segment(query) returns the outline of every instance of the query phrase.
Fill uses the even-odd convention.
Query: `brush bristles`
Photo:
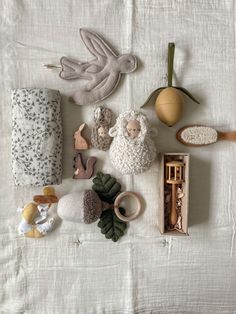
[[[189,127],[183,130],[180,135],[182,140],[186,143],[196,145],[206,145],[214,143],[217,141],[218,135],[216,130],[210,127],[202,126],[192,126],[194,127]]]

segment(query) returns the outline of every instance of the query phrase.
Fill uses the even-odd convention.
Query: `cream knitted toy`
[[[104,150],[104,151],[108,150],[112,141],[112,137],[109,136],[108,132],[111,125],[112,115],[112,111],[108,108],[106,108],[102,106],[101,106],[97,108],[96,109],[94,113],[94,118],[95,124],[92,130],[91,140],[92,146],[100,150]]]
[[[142,113],[138,111],[131,110],[120,114],[116,121],[116,125],[109,130],[109,135],[115,138],[111,144],[110,149],[110,158],[112,163],[115,168],[123,174],[136,174],[141,173],[149,169],[156,156],[156,149],[153,140],[151,139],[149,123],[146,116]]]

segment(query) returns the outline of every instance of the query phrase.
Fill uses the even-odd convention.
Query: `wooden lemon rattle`
[[[123,192],[116,197],[114,204],[114,210],[116,215],[119,219],[123,221],[128,222],[135,219],[136,217],[140,215],[142,208],[140,197],[135,193],[130,191],[127,191]],[[127,196],[130,196],[134,198],[135,199],[137,204],[137,208],[135,212],[128,216],[125,216],[121,214],[119,210],[120,204],[123,198]]]
[[[168,126],[172,126],[180,120],[182,116],[183,107],[183,103],[182,92],[195,102],[199,104],[199,103],[189,92],[189,91],[182,87],[172,86],[173,68],[174,57],[175,45],[174,43],[169,43],[168,46],[168,87],[161,87],[153,91],[146,101],[142,107],[143,107],[150,102],[156,98],[155,105],[156,114],[159,119]]]
[[[184,179],[184,173],[183,171],[184,167],[184,163],[180,161],[172,161],[166,163],[166,183],[172,185],[171,202],[171,209],[169,217],[169,223],[171,226],[175,226],[177,222],[178,218],[177,212],[176,209],[176,197],[177,185],[179,185],[183,183]]]

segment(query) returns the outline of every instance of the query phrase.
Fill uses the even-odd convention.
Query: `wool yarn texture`
[[[154,143],[151,137],[151,129],[146,115],[138,111],[130,110],[120,114],[116,121],[116,125],[109,130],[109,135],[114,138],[111,145],[109,150],[110,158],[112,164],[117,170],[123,174],[138,174],[148,170],[155,159],[156,155],[156,148]]]
[[[109,129],[111,125],[112,115],[112,111],[108,108],[102,107],[104,106],[100,106],[94,110],[94,120],[95,124],[93,128],[92,129],[91,140],[91,144],[96,148],[100,150],[107,151],[109,148],[113,138],[109,135]]]

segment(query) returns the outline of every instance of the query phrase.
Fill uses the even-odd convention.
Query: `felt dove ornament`
[[[80,29],[80,34],[83,41],[89,51],[96,58],[88,62],[80,62],[67,57],[62,57],[60,61],[62,69],[59,75],[62,79],[68,80],[77,79],[88,80],[87,84],[79,88],[72,97],[77,105],[85,105],[95,103],[108,97],[116,88],[120,80],[121,74],[133,72],[137,66],[137,60],[135,56],[131,54],[116,54],[112,48],[99,36],[97,34],[86,29]]]

